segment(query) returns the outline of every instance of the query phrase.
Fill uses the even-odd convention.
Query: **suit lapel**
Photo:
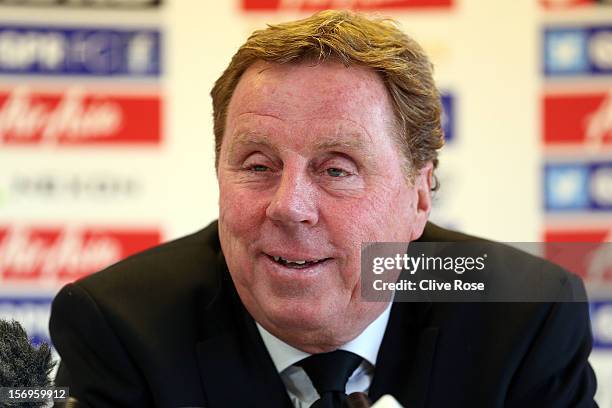
[[[425,295],[420,299],[413,302],[397,302],[393,304],[389,321],[377,359],[373,380],[369,392],[370,400],[375,401],[385,394],[392,394],[404,407],[419,408],[426,406],[429,392],[429,385],[432,373],[439,329],[428,325],[428,320],[432,306],[432,301]],[[448,241],[442,229],[428,222],[421,237],[416,241],[429,242],[443,242]],[[428,248],[435,252],[436,248]],[[453,241],[459,238],[454,237]]]
[[[201,377],[207,401],[207,408],[244,407],[251,407],[264,406],[274,408],[283,408],[292,407],[283,384],[273,365],[267,355],[263,355],[257,350],[244,350],[240,343],[234,336],[226,335],[220,335],[198,344],[197,349],[201,373]]]
[[[437,341],[438,327],[427,327],[424,322],[432,304],[426,303],[393,303],[389,321],[377,359],[374,375],[369,394],[370,400],[375,401],[385,394],[391,394],[405,407],[417,408],[426,406],[428,394],[429,383]]]
[[[219,294],[213,302],[205,308],[203,321],[208,324],[203,329],[203,340],[196,345],[201,378],[207,401],[207,408],[244,407],[253,407],[264,406],[272,408],[287,408],[292,406],[284,385],[270,357],[253,320],[242,304],[234,288],[227,271],[221,271],[223,277]],[[210,322],[218,322],[212,326]]]

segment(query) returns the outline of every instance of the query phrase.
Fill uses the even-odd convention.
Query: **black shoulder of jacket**
[[[75,284],[86,290],[95,300],[112,299],[116,302],[137,304],[139,299],[149,298],[153,301],[179,297],[197,298],[205,301],[213,299],[219,288],[222,271],[225,265],[218,237],[217,222],[215,221],[202,230],[186,236],[157,246],[131,256],[98,272],[78,280]]]
[[[489,290],[489,296],[507,301],[566,302],[587,302],[587,296],[582,281],[578,276],[547,260],[518,248],[531,249],[536,248],[528,243],[516,243],[511,245],[493,241],[446,229],[428,222],[423,233],[417,242],[422,243],[433,243],[431,251],[439,255],[444,254],[451,256],[474,255],[486,255],[486,265],[485,276],[481,279],[487,282]],[[473,281],[481,280],[476,276]]]

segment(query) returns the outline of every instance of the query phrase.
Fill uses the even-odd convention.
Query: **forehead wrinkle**
[[[255,111],[250,111],[250,110],[241,113],[237,115],[237,118],[239,118],[244,115],[253,115],[261,117],[266,117],[275,119],[279,120],[283,120],[280,117],[272,114],[267,113],[263,113]]]
[[[321,136],[315,145],[315,148],[320,151],[326,150],[328,151],[336,149],[362,153],[365,159],[369,159],[371,156],[369,147],[373,142],[373,137],[362,124],[350,118],[342,118],[342,121],[349,122],[352,126],[346,126],[341,122],[336,123],[335,128],[329,136]]]

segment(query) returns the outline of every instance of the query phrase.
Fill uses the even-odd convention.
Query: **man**
[[[341,406],[345,393],[366,392],[372,401],[390,393],[406,407],[527,407],[593,406],[595,380],[587,359],[592,344],[585,303],[411,303],[369,302],[362,298],[360,251],[363,242],[462,241],[474,239],[427,224],[438,150],[442,145],[439,96],[432,78],[431,65],[420,47],[390,23],[347,12],[330,11],[256,32],[242,46],[212,90],[220,213],[218,222],[195,234],[155,248],[64,288],[54,302],[50,326],[52,338],[63,360],[58,378],[82,404],[95,407],[186,406],[227,407],[278,407]],[[536,276],[532,281],[549,280],[555,293],[574,293],[577,279],[535,258],[513,252],[517,277]],[[511,250],[495,248],[505,255]]]

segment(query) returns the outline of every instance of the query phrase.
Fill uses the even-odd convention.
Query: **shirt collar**
[[[375,367],[378,352],[388,323],[392,301],[387,307],[380,316],[370,323],[362,333],[354,339],[340,347],[340,349],[352,352],[358,355]],[[288,344],[271,334],[258,323],[256,323],[258,330],[278,372],[280,373],[297,362],[311,355],[296,348]]]

